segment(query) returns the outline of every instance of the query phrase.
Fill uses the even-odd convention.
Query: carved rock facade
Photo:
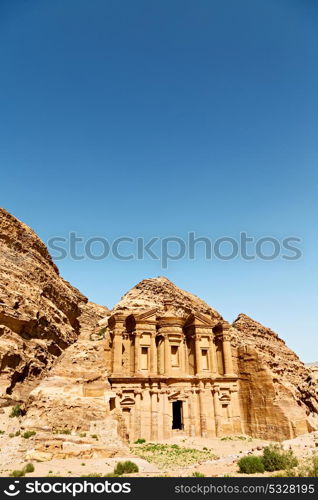
[[[190,436],[212,437],[242,432],[238,394],[238,376],[234,373],[229,330],[220,322],[200,313],[189,314],[185,317],[176,315],[172,309],[173,303],[166,300],[163,314],[154,309],[137,314],[114,313],[108,321],[110,337],[107,360],[110,373],[109,380],[114,397],[110,399],[110,412],[120,409],[124,417],[126,430],[126,438],[132,441],[141,438],[148,440],[168,439],[175,433],[182,432]]]

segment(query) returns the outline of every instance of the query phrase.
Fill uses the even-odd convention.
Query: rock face
[[[233,324],[233,331],[232,346],[237,347],[238,357],[238,366],[241,382],[241,400],[246,429],[249,433],[263,438],[268,436],[268,427],[272,428],[274,433],[282,439],[288,435],[288,428],[292,436],[304,433],[317,425],[313,418],[309,414],[317,414],[318,410],[317,387],[313,376],[294,352],[287,347],[285,343],[276,333],[245,315],[241,313]]]
[[[62,354],[63,350],[77,340],[79,334],[81,307],[87,300],[80,292],[62,279],[44,244],[31,229],[4,210],[0,208],[0,378],[0,398],[7,400],[9,399],[24,400],[29,392],[38,382],[40,377],[50,369],[57,358]]]
[[[312,378],[316,381],[318,381],[318,362],[313,362],[315,363],[309,363],[305,365],[307,369],[308,369],[310,373]]]
[[[106,403],[104,395],[109,387],[107,369],[105,361],[105,338],[94,342],[90,338],[98,322],[102,319],[101,312],[108,314],[107,308],[102,308],[91,303],[84,305],[81,318],[82,326],[81,333],[77,341],[66,350],[38,386],[30,393],[27,403],[27,417],[26,426],[39,429],[76,429],[84,431],[89,430],[91,421],[102,419],[107,413]]]
[[[80,317],[81,332],[78,340],[66,350],[41,382],[30,394],[26,404],[26,416],[23,424],[27,428],[42,432],[36,442],[35,456],[39,453],[48,452],[51,458],[58,458],[78,456],[83,458],[102,457],[111,457],[126,451],[123,442],[125,438],[122,414],[115,411],[111,415],[109,401],[113,397],[108,379],[109,374],[106,357],[108,343],[103,334],[105,329],[103,325],[109,313],[109,309],[89,302],[82,307],[82,313]],[[62,434],[66,431],[76,433],[76,437],[66,437]],[[95,436],[98,442],[91,437]]]
[[[159,278],[146,279],[140,282],[123,296],[117,305],[113,308],[112,313],[142,312],[156,307],[159,313],[164,311],[164,304],[165,300],[172,300],[173,303],[171,309],[173,313],[185,317],[193,311],[207,315],[214,319],[223,320],[222,316],[215,310],[207,304],[201,299],[190,293],[179,288],[166,277],[157,277]]]

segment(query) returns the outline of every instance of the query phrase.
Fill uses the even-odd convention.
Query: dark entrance
[[[182,429],[183,427],[182,414],[182,401],[177,400],[172,403],[173,416],[172,425],[172,429]]]

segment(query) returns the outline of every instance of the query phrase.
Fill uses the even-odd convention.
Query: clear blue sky
[[[100,261],[66,259],[58,263],[61,273],[92,300],[112,307],[123,293],[142,279],[164,274],[178,285],[202,297],[231,321],[242,311],[277,331],[305,361],[317,360],[317,222],[318,6],[316,0],[159,0],[53,0],[1,0],[0,5],[0,119],[1,205],[31,226],[44,241],[74,231],[85,237],[104,236],[111,239],[121,236],[184,236],[189,231],[213,238],[224,236],[237,237],[241,230],[255,237],[269,234],[278,238],[293,235],[302,238],[303,259],[296,261],[206,261],[201,254],[194,262],[186,258],[172,263],[164,270],[153,260],[123,262],[112,259]]]

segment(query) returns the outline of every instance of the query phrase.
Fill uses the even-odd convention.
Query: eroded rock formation
[[[31,229],[3,209],[0,209],[0,365],[0,398],[9,399],[24,400],[32,388],[38,383],[39,377],[49,370],[55,361],[67,347],[77,340],[79,333],[79,317],[81,313],[81,307],[87,300],[81,293],[60,277],[58,270],[51,258],[45,245]]]
[[[237,348],[238,370],[240,377],[240,396],[243,418],[246,432],[263,438],[274,437],[285,440],[289,432],[292,437],[307,432],[317,427],[317,419],[316,415],[318,411],[317,386],[313,376],[297,356],[276,333],[245,315],[241,313],[233,324],[232,346]]]

